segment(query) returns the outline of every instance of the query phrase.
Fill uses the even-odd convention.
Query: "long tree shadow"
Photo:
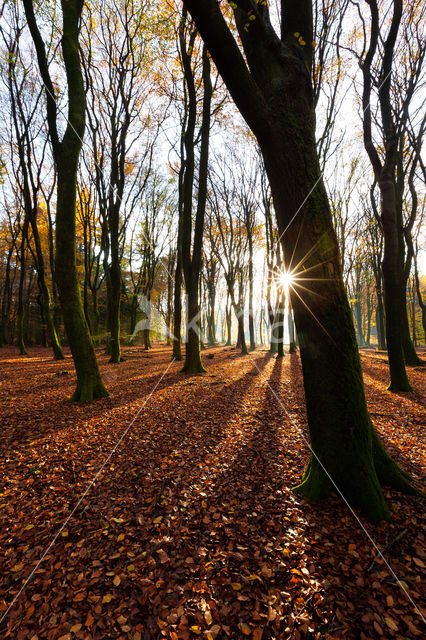
[[[168,372],[164,374],[170,364],[168,350],[153,352],[149,370],[144,376],[139,369],[124,379],[119,379],[119,373],[115,377],[112,367],[123,367],[127,364],[111,365],[101,361],[102,373],[111,392],[111,396],[82,407],[68,401],[76,382],[71,358],[59,363],[44,359],[36,364],[32,363],[32,374],[37,380],[36,392],[32,391],[34,401],[25,393],[16,399],[12,393],[1,406],[2,414],[2,431],[0,437],[0,449],[13,458],[13,451],[19,450],[35,441],[62,430],[78,431],[84,422],[95,421],[101,412],[103,421],[109,417],[114,421],[114,414],[127,406],[134,414],[137,409],[134,404],[143,405],[151,394],[164,391],[167,387],[185,385],[191,377],[198,380],[199,384],[209,384],[212,377],[188,376],[180,373],[181,363],[173,363]],[[19,364],[13,358],[11,374]],[[134,361],[136,366],[140,367],[140,357]],[[152,367],[158,367],[156,372],[152,373]],[[58,389],[59,379],[63,385]],[[132,376],[137,379],[131,384]],[[219,366],[222,359],[217,358]],[[102,360],[108,360],[106,355]],[[63,375],[63,370],[69,375]]]
[[[143,500],[143,486],[146,481],[149,485],[157,478],[162,482],[167,475],[177,474],[180,461],[184,462],[186,451],[197,450],[197,457],[201,462],[208,452],[214,450],[225,435],[234,414],[238,413],[243,398],[249,388],[256,383],[257,369],[251,366],[248,371],[232,382],[205,389],[209,392],[203,397],[203,388],[186,384],[179,373],[173,374],[158,387],[159,393],[177,384],[181,403],[177,410],[169,401],[164,409],[162,401],[158,407],[154,395],[153,400],[141,414],[131,429],[129,437],[135,444],[135,449],[132,453],[132,483],[128,490],[128,495],[135,495]],[[116,406],[111,409],[106,398],[102,415],[102,424],[80,432],[82,413],[77,413],[80,424],[74,424],[65,437],[81,440],[81,453],[71,466],[69,464],[58,473],[61,481],[67,484],[84,470],[88,457],[93,456],[92,442],[101,442],[98,454],[106,456],[111,451],[120,434],[116,427],[108,432],[108,420],[117,425]],[[28,428],[21,431],[19,440],[5,441],[10,465],[14,466],[16,457],[38,437],[46,438],[55,431],[68,429],[67,425],[48,429],[28,424]],[[114,479],[118,494],[122,494],[123,484],[128,476],[128,453],[125,458],[117,463]],[[166,472],[164,462],[172,455],[173,467]],[[262,370],[269,360],[268,356],[259,360],[257,366]],[[151,377],[145,383],[146,393],[151,393]],[[149,413],[149,430],[143,418]],[[70,406],[69,411],[79,411],[78,407]],[[75,480],[70,486],[78,490]],[[208,422],[203,418],[209,413]],[[200,447],[201,434],[204,439]],[[27,473],[33,473],[31,467]],[[120,452],[115,458],[120,459]],[[139,390],[139,397],[143,397]]]
[[[385,392],[386,390],[386,382],[384,381],[383,374],[380,369],[372,364],[363,359],[362,362],[362,367],[365,386],[371,386],[374,391]],[[410,382],[413,387],[413,392],[388,392],[390,398],[400,398],[406,401],[415,403],[424,408],[426,404],[422,394],[416,387],[417,385],[415,380],[411,379]],[[366,375],[380,383],[380,389],[375,388],[373,382],[366,381]]]
[[[238,633],[242,610],[235,607],[234,584],[250,612],[256,611],[262,618],[262,638],[272,638],[285,631],[290,615],[299,613],[299,601],[310,603],[309,592],[325,592],[329,587],[330,573],[339,577],[341,570],[330,556],[330,548],[336,546],[346,559],[345,572],[360,561],[365,573],[372,558],[348,558],[346,552],[349,539],[358,550],[365,544],[363,531],[354,526],[354,519],[346,504],[334,496],[319,505],[309,505],[292,493],[290,487],[303,469],[303,461],[308,453],[305,439],[300,428],[296,428],[279,406],[276,396],[281,394],[282,361],[276,359],[265,394],[263,407],[256,412],[256,420],[234,456],[216,472],[201,490],[197,487],[184,495],[185,510],[167,524],[167,539],[161,538],[161,554],[165,549],[170,561],[165,565],[156,564],[151,581],[161,580],[166,585],[176,581],[176,565],[181,566],[177,584],[198,583],[204,585],[199,594],[223,605],[217,613],[216,621],[229,627],[232,633]],[[348,597],[356,603],[375,596],[375,588],[362,581],[348,585]],[[330,620],[324,623],[314,607],[305,604],[303,608],[322,631],[330,631]],[[161,595],[161,604],[169,609],[176,605],[176,597],[165,589]],[[154,539],[147,542],[146,552],[148,559],[155,556],[160,543]],[[196,566],[182,567],[177,559],[187,555],[190,548]],[[160,613],[154,602],[145,600],[144,614],[149,613],[154,618]],[[385,544],[385,531],[375,534],[378,544]],[[326,579],[323,563],[330,562]],[[271,611],[271,593],[276,607]],[[194,477],[190,474],[189,481],[194,483]],[[312,577],[315,587],[309,587]],[[408,498],[414,505],[416,499]]]
[[[288,489],[303,468],[303,461],[309,452],[301,430],[288,419],[277,400],[283,393],[281,385],[283,362],[277,358],[274,363],[262,403],[245,428],[237,449],[219,460],[206,479],[193,472],[193,460],[179,469],[181,480],[177,488],[184,508],[171,518],[166,507],[157,510],[167,521],[167,539],[162,536],[161,541],[147,538],[144,561],[153,568],[152,580],[184,587],[187,583],[204,585],[198,595],[222,604],[216,612],[216,621],[230,628],[232,637],[238,637],[243,606],[251,613],[256,610],[262,621],[263,638],[272,638],[285,631],[290,614],[299,612],[298,599],[309,591],[309,579],[304,579],[301,569],[308,573],[306,567],[313,553],[308,541],[316,526],[305,513],[313,511]],[[175,593],[165,590],[161,594],[161,605],[169,609],[177,605]],[[146,599],[142,616],[155,620],[159,613],[158,606]],[[167,553],[170,561],[166,564],[151,563],[161,544],[161,553]],[[181,565],[179,559],[188,556],[189,548],[193,560],[189,566]],[[241,608],[235,608],[236,588],[241,596]],[[275,608],[271,610],[271,593]],[[313,606],[310,614],[316,615]]]

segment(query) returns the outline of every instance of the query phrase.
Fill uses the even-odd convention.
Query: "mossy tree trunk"
[[[258,140],[269,179],[280,233],[283,238],[284,260],[287,271],[299,265],[306,270],[305,289],[295,287],[290,294],[299,339],[312,450],[312,455],[298,492],[310,499],[326,498],[333,490],[344,496],[350,505],[361,508],[373,523],[390,517],[380,484],[387,484],[411,493],[415,493],[407,478],[383,449],[373,428],[367,410],[361,369],[352,317],[342,277],[338,245],[326,192],[321,176],[315,141],[315,121],[310,70],[312,58],[312,4],[307,0],[290,0],[282,5],[281,38],[275,33],[270,22],[268,5],[250,5],[251,14],[236,8],[236,19],[247,62],[243,58],[215,0],[185,0],[187,5],[233,98]],[[305,45],[300,45],[295,33],[300,33]]]
[[[76,264],[76,189],[78,164],[85,127],[85,106],[86,102],[79,51],[79,23],[83,6],[83,0],[61,0],[63,19],[62,48],[68,87],[68,123],[62,140],[59,139],[57,124],[57,108],[55,93],[49,71],[44,44],[35,18],[32,0],[23,0],[28,24],[36,49],[39,66],[46,92],[48,124],[58,177],[57,190],[55,272],[64,323],[75,366],[77,378],[77,387],[71,399],[80,402],[91,401],[95,398],[106,397],[108,393],[102,381],[91,337],[85,317],[81,298],[79,281]]]

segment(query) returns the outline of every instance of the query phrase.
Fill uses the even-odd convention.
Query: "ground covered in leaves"
[[[0,351],[0,637],[16,640],[131,639],[251,638],[255,640],[314,638],[421,638],[425,634],[420,613],[425,558],[421,500],[387,492],[394,523],[376,527],[354,516],[338,497],[319,505],[308,505],[290,490],[299,480],[309,454],[300,360],[297,353],[279,360],[261,349],[244,358],[229,348],[213,348],[202,353],[209,372],[200,376],[182,376],[179,363],[170,363],[170,349],[159,345],[149,354],[136,347],[124,348],[125,363],[110,366],[105,355],[99,350],[100,365],[112,396],[85,407],[66,402],[76,383],[71,358],[55,364],[48,350],[31,349],[29,357],[19,357],[11,347]],[[369,407],[375,425],[391,454],[419,481],[424,468],[425,372],[418,368],[409,371],[414,393],[394,394],[384,391],[388,377],[385,354],[363,349],[362,356]]]

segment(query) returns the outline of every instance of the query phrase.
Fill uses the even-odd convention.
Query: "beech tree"
[[[406,178],[402,158],[412,102],[417,88],[426,51],[426,46],[420,32],[421,19],[425,11],[419,3],[414,3],[403,13],[403,0],[394,0],[389,7],[390,17],[381,14],[381,4],[375,0],[368,0],[371,25],[369,37],[360,4],[355,2],[364,31],[363,50],[357,55],[363,78],[362,113],[364,145],[371,163],[381,199],[380,222],[383,231],[384,245],[382,268],[386,317],[386,336],[391,380],[388,389],[392,391],[411,391],[405,367],[404,357],[414,365],[419,362],[410,341],[406,311],[406,287],[411,264],[407,265],[404,233],[413,225],[410,219],[405,226],[403,216],[403,197]],[[402,59],[407,58],[408,62],[400,78],[396,78],[396,56],[398,49],[402,49]],[[377,111],[373,100],[377,100]]]
[[[343,282],[339,252],[328,200],[320,171],[315,136],[315,117],[311,73],[313,45],[312,4],[309,0],[281,0],[280,33],[276,32],[271,22],[268,1],[238,0],[232,3],[234,21],[243,51],[224,15],[222,5],[213,0],[184,0],[210,53],[238,108],[256,137],[262,152],[270,184],[284,252],[285,268],[300,278],[291,289],[291,298],[300,345],[312,454],[297,492],[311,500],[318,500],[337,490],[352,506],[359,507],[374,522],[391,518],[380,485],[385,484],[413,494],[418,492],[410,483],[409,475],[401,470],[386,452],[373,427],[367,410],[360,363],[351,313]]]
[[[197,328],[199,324],[198,317],[200,312],[199,303],[199,286],[201,266],[203,233],[207,194],[207,181],[211,116],[211,105],[213,90],[210,74],[210,63],[206,47],[202,47],[202,78],[203,82],[202,105],[202,116],[199,134],[200,146],[198,173],[198,190],[194,229],[192,221],[195,160],[197,105],[197,93],[192,60],[195,42],[196,32],[192,24],[189,35],[189,45],[187,41],[186,28],[187,16],[184,8],[179,33],[179,49],[184,78],[184,91],[187,98],[187,115],[183,132],[183,150],[182,203],[180,212],[182,216],[182,233],[181,238],[182,266],[187,296],[187,336],[183,372],[188,373],[197,373],[205,371],[201,361],[199,332]]]
[[[86,102],[79,50],[79,26],[84,0],[61,0],[63,23],[61,44],[66,75],[68,92],[68,111],[66,128],[61,140],[58,125],[58,105],[42,35],[38,25],[34,11],[33,0],[23,0],[28,26],[35,46],[40,72],[45,89],[48,127],[57,173],[56,243],[55,264],[55,271],[65,328],[73,357],[77,376],[77,387],[71,399],[80,402],[90,401],[94,398],[105,397],[108,393],[102,381],[90,333],[84,314],[76,265],[76,181],[79,158],[85,127],[85,108]]]

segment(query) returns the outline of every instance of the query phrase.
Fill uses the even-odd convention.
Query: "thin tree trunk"
[[[173,358],[178,361],[182,360],[181,338],[182,310],[182,273],[181,250],[179,246],[179,237],[178,240],[177,257],[176,264],[174,286],[174,306],[173,329]]]
[[[0,346],[6,345],[8,341],[6,330],[9,316],[11,295],[10,294],[11,289],[10,284],[10,268],[11,259],[14,247],[12,243],[8,251],[5,269],[5,277],[3,287],[1,312],[0,335]]]
[[[402,343],[405,361],[408,366],[421,366],[424,364],[417,354],[412,340],[410,335],[410,331],[408,315],[408,309],[406,303],[402,313]]]
[[[24,336],[24,288],[26,269],[25,260],[27,237],[28,237],[29,215],[26,210],[24,213],[24,219],[21,231],[21,242],[19,254],[20,272],[18,294],[17,317],[17,344],[19,349],[20,355],[27,355]]]
[[[405,304],[404,277],[399,233],[397,227],[396,203],[394,177],[384,175],[381,181],[380,187],[382,198],[382,217],[385,242],[382,269],[383,275],[386,318],[386,337],[391,381],[388,390],[393,391],[412,391],[406,372],[403,347],[402,343],[403,329],[403,311]]]
[[[227,303],[225,311],[226,315],[226,316],[227,338],[225,346],[231,346],[232,342],[232,338],[231,334],[232,330],[232,324],[231,305]]]
[[[294,327],[294,323],[292,314],[292,310],[290,302],[290,300],[288,300],[288,320],[289,342],[289,353],[294,353],[296,350],[295,334]]]
[[[210,64],[207,49],[203,46],[202,62],[203,72],[203,108],[201,128],[201,141],[199,165],[198,192],[193,245],[191,257],[192,217],[192,199],[194,172],[194,136],[196,100],[192,71],[187,53],[182,56],[189,97],[189,122],[184,140],[186,155],[183,196],[182,265],[188,299],[187,316],[187,339],[185,353],[185,361],[182,371],[186,373],[199,373],[206,372],[201,361],[199,326],[199,283],[201,263],[202,244],[207,193],[208,166],[211,110],[212,88],[210,74]]]
[[[256,350],[256,345],[254,325],[253,301],[254,287],[253,262],[253,243],[250,230],[249,235],[249,260],[248,269],[249,291],[249,327],[250,347],[250,351]]]

